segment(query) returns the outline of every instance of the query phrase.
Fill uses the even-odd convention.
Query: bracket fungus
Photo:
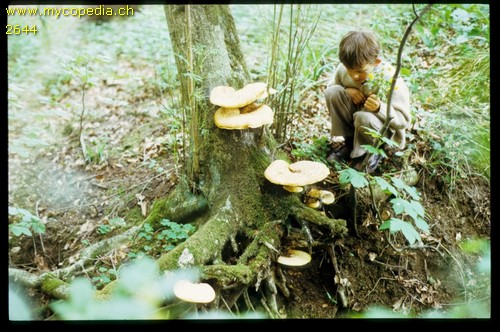
[[[290,268],[298,268],[305,267],[309,264],[311,260],[311,256],[307,253],[303,251],[299,250],[289,249],[286,254],[278,257],[277,262],[282,266]]]
[[[317,208],[321,206],[321,204],[326,205],[328,205],[334,203],[335,199],[335,195],[331,192],[326,190],[321,190],[314,188],[313,187],[306,195],[306,199],[308,207]]]
[[[250,104],[259,99],[265,98],[272,94],[276,93],[276,90],[267,87],[267,83],[251,83],[239,90],[237,90],[228,86],[218,86],[212,89],[210,95],[210,102],[215,105],[225,108],[240,108]]]
[[[284,189],[289,191],[290,187],[301,187],[321,181],[327,177],[330,173],[330,171],[328,167],[322,163],[311,161],[300,161],[290,164],[283,160],[278,159],[272,162],[265,170],[264,175],[271,183],[282,185]],[[292,191],[293,192],[301,192],[299,191]]]
[[[276,89],[268,88],[267,83],[252,83],[239,90],[226,86],[218,86],[212,89],[210,93],[210,103],[221,107],[214,113],[214,121],[217,127],[224,129],[238,129],[257,128],[267,124],[272,124],[274,119],[274,114],[272,110],[269,106],[255,103],[256,100],[265,98],[272,94],[276,93]]]
[[[205,283],[193,283],[187,280],[179,280],[174,286],[173,290],[176,297],[184,301],[194,303],[207,303],[212,302],[215,298],[215,292],[213,288],[209,284]]]
[[[238,129],[257,128],[267,124],[272,124],[273,122],[274,114],[271,108],[266,105],[262,105],[249,112],[245,113],[241,112],[241,109],[235,108],[219,108],[214,115],[214,121],[217,127],[224,129]]]

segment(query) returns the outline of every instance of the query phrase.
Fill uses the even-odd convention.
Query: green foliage
[[[392,234],[401,232],[411,245],[422,242],[419,233],[415,228],[414,225],[421,231],[427,234],[431,231],[425,219],[425,210],[419,201],[420,196],[415,187],[409,186],[399,178],[395,177],[386,177],[372,176],[356,170],[352,168],[347,168],[339,171],[339,182],[343,185],[349,184],[356,188],[363,188],[369,186],[377,186],[384,192],[394,197],[390,201],[394,214],[400,218],[393,217],[385,221],[379,226],[379,230],[387,230]],[[405,220],[409,218],[411,222]]]
[[[130,319],[143,319],[158,318],[156,311],[158,305],[169,293],[163,289],[167,286],[164,281],[158,278],[158,269],[154,261],[146,257],[121,268],[118,274],[118,279],[116,287],[113,290],[111,298],[106,301],[97,300],[94,296],[95,288],[88,279],[78,278],[71,282],[69,291],[70,295],[68,300],[55,302],[51,303],[50,306],[59,319],[66,320]]]
[[[105,235],[113,231],[114,229],[126,226],[126,222],[123,218],[117,217],[118,218],[113,218],[108,221],[104,223],[99,225],[97,229],[98,233],[102,235]]]
[[[29,305],[25,295],[17,285],[10,281],[9,282],[9,291],[8,298],[9,304],[8,302],[9,310],[9,320],[16,321],[25,321],[33,319],[30,306]]]
[[[9,207],[9,216],[12,216],[14,221],[9,224],[9,231],[13,233],[17,237],[22,236],[20,235],[32,236],[33,232],[37,234],[44,234],[46,229],[45,224],[36,216],[27,210],[21,208]]]
[[[116,278],[117,271],[113,268],[110,269],[106,267],[102,266],[101,266],[97,269],[99,274],[93,277],[92,276],[92,281],[96,286],[97,288],[101,288]]]
[[[392,234],[401,232],[410,244],[421,243],[421,239],[419,234],[413,224],[422,231],[428,234],[430,230],[428,225],[425,220],[425,211],[423,207],[419,202],[420,196],[415,187],[409,186],[401,179],[397,177],[392,177],[388,178],[390,182],[386,181],[383,177],[373,176],[363,173],[351,168],[348,168],[340,171],[339,182],[342,184],[350,184],[356,188],[362,188],[368,186],[377,186],[384,192],[395,197],[390,200],[393,210],[396,216],[401,216],[401,218],[391,218],[382,223],[379,227],[379,230],[387,230]],[[379,140],[379,145],[385,144],[393,147],[398,145],[395,142],[385,137],[381,137],[379,133],[372,129],[366,128],[371,136]],[[369,154],[379,154],[386,157],[385,151],[380,147],[374,147],[370,145],[363,145]],[[413,223],[406,221],[409,216]]]
[[[159,253],[163,253],[171,250],[184,241],[195,231],[195,227],[190,224],[179,224],[166,219],[161,219],[160,224],[165,227],[155,230],[149,223],[145,223],[142,227],[137,236],[140,241],[139,242],[140,249],[136,252],[130,252],[128,256],[135,257],[144,255],[155,256]]]
[[[327,154],[329,150],[329,146],[330,144],[328,138],[325,136],[318,138],[313,138],[312,144],[302,141],[294,142],[294,149],[292,149],[291,154],[296,157],[300,160],[309,160],[321,162],[327,164]]]
[[[107,143],[105,139],[97,139],[90,141],[86,147],[86,152],[85,154],[86,158],[86,162],[90,164],[97,164],[105,163],[108,159],[108,152]]]

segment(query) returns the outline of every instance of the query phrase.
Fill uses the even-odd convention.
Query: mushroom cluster
[[[212,89],[210,95],[210,103],[221,107],[214,113],[214,121],[217,127],[224,129],[238,129],[257,128],[267,124],[273,124],[274,114],[272,110],[269,106],[256,103],[257,100],[266,98],[271,94],[277,93],[275,89],[269,88],[266,83],[251,83],[239,90],[226,86],[218,86]]]
[[[321,181],[327,177],[330,173],[329,168],[323,163],[311,161],[300,161],[290,164],[283,160],[278,159],[272,162],[265,170],[264,175],[271,183],[282,185],[284,189],[290,192],[301,192],[304,186]]]
[[[328,205],[334,203],[335,199],[335,195],[331,192],[326,190],[322,190],[314,188],[313,188],[305,195],[305,199],[306,205],[312,208],[319,208],[323,205]]]

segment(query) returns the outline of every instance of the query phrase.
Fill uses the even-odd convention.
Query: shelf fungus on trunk
[[[285,255],[278,256],[277,262],[283,267],[299,269],[304,268],[308,266],[311,260],[311,256],[306,252],[300,250],[288,249]]]
[[[204,283],[193,283],[187,280],[179,280],[174,286],[173,290],[176,297],[186,302],[195,303],[208,303],[212,302],[215,298],[215,292],[211,285]]]
[[[280,185],[286,190],[292,192],[300,192],[303,190],[297,189],[323,180],[331,173],[328,167],[322,163],[311,161],[300,161],[290,164],[283,160],[278,159],[272,162],[266,169],[263,176],[272,183]]]
[[[221,107],[214,113],[214,121],[217,127],[230,130],[237,129],[257,128],[267,124],[272,124],[274,119],[274,113],[269,106],[256,103],[257,100],[266,98],[271,94],[277,93],[275,89],[269,88],[266,83],[252,83],[239,90],[226,86],[218,86],[212,89],[210,95],[210,103]]]

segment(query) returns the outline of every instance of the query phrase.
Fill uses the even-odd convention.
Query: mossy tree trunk
[[[176,222],[191,222],[186,216],[203,214],[204,220],[198,230],[185,242],[159,258],[158,262],[162,270],[173,270],[188,266],[200,267],[204,280],[210,280],[216,289],[225,290],[224,299],[231,306],[248,287],[260,285],[263,280],[270,290],[276,288],[271,283],[275,262],[285,230],[285,223],[294,220],[314,224],[333,237],[342,235],[346,233],[345,221],[330,219],[302,204],[297,194],[292,194],[264,179],[264,170],[275,159],[288,159],[279,149],[272,135],[264,128],[241,130],[224,130],[214,126],[213,115],[218,107],[209,103],[209,93],[214,86],[225,85],[238,89],[251,80],[242,54],[236,29],[229,7],[225,5],[188,6],[166,5],[165,11],[185,103],[191,106],[189,120],[197,122],[197,127],[191,126],[191,135],[198,139],[190,139],[191,158],[186,167],[192,167],[197,172],[188,173],[186,181],[182,183],[166,198],[156,203],[149,221],[153,224],[166,216]],[[184,208],[182,215],[176,216],[173,210],[179,206],[179,197],[189,197],[189,202]]]

